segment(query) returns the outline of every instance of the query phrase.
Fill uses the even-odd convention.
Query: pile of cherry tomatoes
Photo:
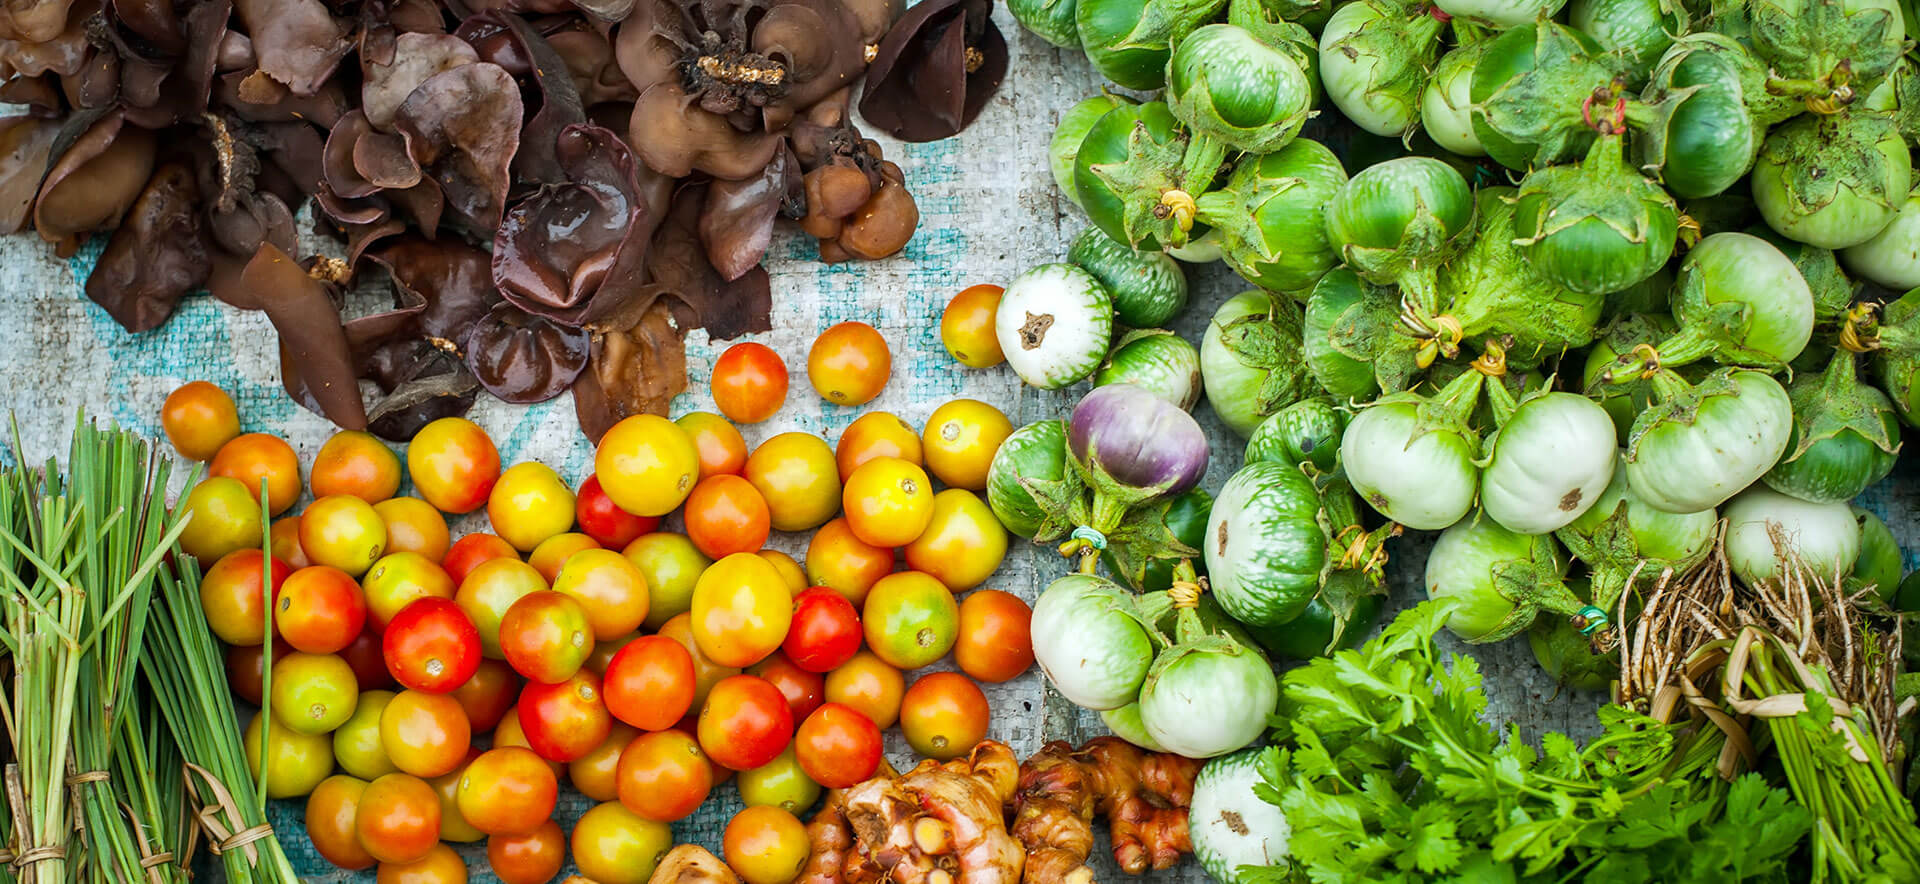
[[[595,472],[575,486],[535,461],[505,467],[485,431],[463,418],[434,421],[399,454],[366,432],[340,432],[327,441],[304,472],[312,502],[293,515],[304,488],[299,457],[282,438],[241,431],[231,398],[199,381],[176,390],[163,407],[163,427],[180,454],[210,464],[181,504],[193,516],[180,541],[203,564],[202,603],[239,696],[268,706],[244,734],[251,761],[265,764],[270,798],[307,797],[306,828],[321,856],[346,869],[381,868],[381,881],[465,882],[466,865],[445,842],[485,842],[492,869],[507,884],[550,881],[570,853],[582,874],[601,884],[644,882],[672,841],[668,824],[694,812],[718,785],[732,778],[747,808],[726,827],[722,854],[748,884],[788,884],[806,861],[809,846],[799,817],[828,789],[870,778],[882,763],[882,731],[897,725],[914,751],[934,759],[962,755],[987,734],[989,703],[976,683],[1011,680],[1032,664],[1027,605],[1011,594],[977,587],[997,570],[1009,538],[980,495],[994,452],[1013,427],[996,408],[970,399],[941,404],[920,433],[891,413],[867,412],[832,444],[806,433],[775,434],[750,452],[733,422],[715,413],[632,417],[609,429],[596,450]],[[827,400],[860,405],[880,393],[891,365],[883,338],[869,326],[849,322],[825,332],[809,354],[808,378]],[[788,374],[776,353],[760,344],[736,344],[714,366],[715,404],[737,422],[766,420],[784,403]],[[552,817],[563,781],[598,803],[565,832]],[[446,517],[484,508],[492,531],[451,538]],[[802,561],[766,547],[771,532],[811,532]],[[274,633],[269,661],[262,571],[270,574]],[[958,670],[909,675],[951,656]],[[259,550],[263,527],[271,532],[271,561]],[[261,490],[274,521],[261,525]],[[681,532],[659,530],[677,511]],[[398,496],[405,475],[417,496]]]

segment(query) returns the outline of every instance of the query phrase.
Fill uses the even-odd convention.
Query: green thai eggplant
[[[1522,180],[1513,211],[1515,240],[1538,272],[1573,291],[1601,295],[1627,288],[1651,276],[1672,256],[1678,233],[1679,211],[1672,197],[1661,187],[1624,163],[1624,133],[1603,121],[1602,132],[1580,165],[1539,167]]]
[[[1323,210],[1348,179],[1334,153],[1314,140],[1298,139],[1271,153],[1248,156],[1239,161],[1224,187],[1196,198],[1196,217],[1219,232],[1223,260],[1249,282],[1270,290],[1302,294],[1340,260],[1326,233]]]

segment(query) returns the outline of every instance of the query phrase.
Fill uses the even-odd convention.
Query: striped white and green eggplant
[[[1309,476],[1296,465],[1268,461],[1245,465],[1222,487],[1210,516],[1202,547],[1214,598],[1231,617],[1256,630],[1282,626],[1299,617],[1315,599],[1322,599],[1336,622],[1335,640],[1341,637],[1360,597],[1381,592],[1380,577],[1385,558],[1381,546],[1391,529],[1368,533],[1359,527],[1357,507],[1349,487],[1335,475]]]
[[[1340,260],[1326,233],[1323,210],[1348,179],[1333,151],[1310,139],[1296,139],[1276,151],[1240,159],[1224,186],[1195,198],[1197,217],[1219,233],[1222,258],[1248,282],[1269,290],[1299,293],[1309,288]]]
[[[1503,383],[1485,385],[1498,427],[1486,440],[1486,458],[1480,477],[1480,502],[1485,515],[1510,530],[1524,534],[1546,534],[1567,525],[1594,505],[1610,482],[1616,466],[1615,429],[1606,411],[1594,401],[1575,393],[1541,390],[1529,392],[1515,400]]]
[[[1291,405],[1264,419],[1249,437],[1244,453],[1244,462],[1248,464],[1269,461],[1294,465],[1309,464],[1321,472],[1331,472],[1337,463],[1341,437],[1346,423],[1345,415],[1324,398],[1309,398]]]
[[[1711,548],[1719,516],[1712,508],[1690,513],[1671,513],[1650,506],[1633,491],[1626,477],[1623,452],[1615,452],[1620,462],[1607,485],[1589,509],[1555,532],[1555,537],[1578,559],[1586,565],[1590,576],[1588,600],[1609,616],[1615,615],[1617,603],[1637,569],[1641,580],[1651,584],[1667,567],[1682,572],[1705,557]]]
[[[989,506],[1009,532],[1020,537],[1042,541],[1057,539],[1070,527],[1066,503],[1080,496],[1081,487],[1077,473],[1067,464],[1066,427],[1063,420],[1041,420],[1017,429],[1004,440],[996,451],[989,468],[986,495]]]
[[[1227,0],[1075,0],[1076,29],[1081,47],[1098,72],[1124,88],[1140,91],[1158,90],[1166,84],[1165,73],[1172,49],[1196,29],[1213,20]]]
[[[1812,502],[1842,502],[1850,500],[1891,472],[1900,444],[1899,422],[1892,403],[1884,393],[1856,379],[1856,354],[1843,348],[1835,350],[1824,372],[1797,376],[1789,388],[1794,417],[1785,455],[1761,479],[1774,490]]]
[[[1111,297],[1102,283],[1089,272],[1073,264],[1057,263],[1037,266],[1020,274],[1006,286],[995,315],[996,337],[1010,367],[1026,384],[1043,389],[1055,389],[1086,379],[1099,367],[1111,343],[1114,319]]]
[[[1471,89],[1474,70],[1487,45],[1487,41],[1482,40],[1457,46],[1441,57],[1422,92],[1420,117],[1423,128],[1437,145],[1460,156],[1476,157],[1486,155],[1486,150],[1473,129]]]
[[[1446,628],[1468,643],[1488,643],[1511,637],[1528,628],[1542,612],[1572,617],[1578,614],[1586,605],[1564,582],[1568,561],[1551,534],[1525,535],[1512,532],[1476,511],[1442,532],[1428,553],[1424,581],[1427,598],[1457,600]]]
[[[1123,95],[1103,93],[1080,101],[1063,113],[1050,140],[1048,153],[1050,171],[1056,184],[1067,198],[1077,206],[1082,204],[1074,180],[1076,158],[1090,130],[1104,115],[1118,106],[1138,104],[1134,100]]]
[[[1785,367],[1803,352],[1812,335],[1816,307],[1811,288],[1794,262],[1778,248],[1762,238],[1743,233],[1726,232],[1709,235],[1688,252],[1677,275],[1671,303],[1680,330],[1651,349],[1624,354],[1608,372],[1610,381],[1627,381],[1653,366],[1675,367],[1710,357],[1719,363],[1777,370]]]
[[[1418,123],[1421,93],[1440,48],[1439,36],[1444,24],[1423,5],[1399,0],[1355,0],[1336,7],[1320,34],[1318,70],[1328,98],[1351,122],[1368,132],[1385,137],[1402,137]]]
[[[1341,267],[1326,273],[1314,287],[1303,314],[1302,352],[1315,381],[1339,402],[1365,401],[1381,391],[1396,392],[1406,389],[1418,371],[1416,351],[1401,345],[1401,313],[1397,290],[1368,283],[1348,268]]]
[[[1371,283],[1399,285],[1404,296],[1431,312],[1436,304],[1434,269],[1464,248],[1473,235],[1474,199],[1465,179],[1450,165],[1428,157],[1403,157],[1368,167],[1347,180],[1324,211],[1328,239],[1350,267]]]
[[[1119,383],[1139,386],[1186,410],[1191,410],[1201,396],[1203,387],[1199,353],[1194,346],[1173,332],[1161,329],[1137,329],[1122,336],[1092,381],[1096,387]]]
[[[1199,356],[1204,389],[1214,411],[1231,430],[1244,438],[1267,416],[1311,394],[1315,384],[1301,356],[1301,311],[1290,299],[1264,291],[1249,291],[1228,299],[1216,311],[1202,339]]]
[[[1291,827],[1280,807],[1261,798],[1257,787],[1265,784],[1261,760],[1264,753],[1278,753],[1278,749],[1251,748],[1210,760],[1195,779],[1188,817],[1194,855],[1208,875],[1222,884],[1252,884],[1261,878],[1242,869],[1285,868],[1289,861],[1288,845]],[[1277,757],[1266,762],[1272,768],[1280,767]]]
[[[1187,126],[1195,151],[1211,151],[1215,167],[1227,151],[1261,154],[1274,152],[1293,140],[1312,111],[1313,84],[1289,46],[1268,44],[1278,32],[1264,29],[1260,35],[1234,24],[1218,23],[1199,27],[1178,43],[1166,67],[1166,99],[1175,116]],[[1311,39],[1302,27],[1297,30],[1302,41]]]
[[[1099,715],[1102,722],[1112,734],[1134,745],[1152,752],[1166,752],[1165,748],[1159,745],[1147,732],[1141,719],[1140,704],[1136,701],[1116,709],[1100,711]]]
[[[1606,52],[1586,34],[1547,19],[1511,28],[1490,41],[1474,69],[1470,93],[1475,134],[1491,158],[1517,171],[1575,160],[1585,153],[1595,133],[1587,123],[1589,99],[1626,72],[1623,57]]]
[[[1119,709],[1135,702],[1154,660],[1157,648],[1151,625],[1140,612],[1135,596],[1112,582],[1096,575],[1076,573],[1053,580],[1034,602],[1031,623],[1035,661],[1047,679],[1069,702],[1094,711]]]
[[[1107,236],[1098,227],[1088,227],[1070,243],[1067,260],[1089,272],[1102,282],[1112,299],[1115,318],[1122,324],[1134,329],[1150,329],[1166,324],[1185,308],[1188,298],[1188,285],[1184,272],[1176,261],[1162,252],[1136,250]]]
[[[1661,369],[1652,376],[1657,401],[1638,416],[1628,441],[1625,470],[1634,493],[1654,508],[1673,513],[1690,513],[1716,507],[1755,482],[1778,462],[1791,434],[1792,406],[1785,389],[1769,375],[1754,370],[1723,368],[1692,385],[1671,370]]]
[[[1349,423],[1341,440],[1340,463],[1357,494],[1377,512],[1407,527],[1433,531],[1453,525],[1471,510],[1479,487],[1479,435],[1469,423],[1486,376],[1478,369],[1465,371],[1430,398],[1411,391],[1383,396],[1359,412]]]
[[[1767,137],[1751,174],[1753,200],[1763,220],[1782,236],[1823,248],[1841,249],[1867,242],[1882,231],[1893,219],[1910,188],[1912,167],[1908,144],[1888,114],[1862,110],[1826,115],[1808,113],[1775,128]]]
[[[1666,50],[1654,69],[1639,104],[1629,104],[1629,112],[1639,136],[1635,141],[1638,165],[1658,174],[1663,184],[1676,196],[1693,199],[1720,194],[1750,171],[1769,127],[1803,110],[1800,105],[1765,93],[1766,72],[1742,44],[1720,33],[1704,32],[1683,36]]]
[[[1679,208],[1667,191],[1624,162],[1624,132],[1603,121],[1602,131],[1580,164],[1543,167],[1528,174],[1521,183],[1514,206],[1514,238],[1536,270],[1566,288],[1595,296],[1635,286],[1665,265],[1675,249],[1679,225]]]
[[[1076,0],[1007,0],[1007,8],[1017,22],[1030,31],[1053,45],[1066,49],[1076,49],[1080,47],[1076,21]]]
[[[1203,623],[1194,603],[1176,600],[1175,644],[1159,653],[1141,686],[1138,698],[1142,722],[1148,735],[1166,750],[1190,758],[1211,758],[1241,749],[1262,736],[1279,698],[1279,684],[1271,665],[1262,652],[1232,630],[1210,629]]]
[[[1906,291],[1920,286],[1920,188],[1912,189],[1897,209],[1893,217],[1880,232],[1865,242],[1841,250],[1838,255],[1850,273],[1896,291]]]
[[[1422,316],[1411,303],[1399,327],[1402,345],[1416,347],[1416,363],[1428,364],[1437,356],[1456,357],[1460,343],[1477,343],[1491,337],[1503,340],[1504,359],[1509,367],[1529,369],[1593,339],[1605,305],[1605,295],[1573,289],[1543,273],[1544,263],[1530,260],[1520,245],[1516,228],[1521,213],[1534,208],[1522,191],[1518,201],[1512,188],[1484,187],[1475,194],[1477,235],[1464,252],[1441,269],[1437,280],[1440,316]]]
[[[1676,37],[1688,31],[1689,16],[1686,7],[1676,0],[1572,0],[1567,6],[1568,24],[1587,35],[1605,50],[1620,54],[1630,61],[1633,70],[1643,72],[1651,69],[1673,43]]]
[[[1750,584],[1773,579],[1785,573],[1782,558],[1790,554],[1822,579],[1850,575],[1860,551],[1860,527],[1848,503],[1813,503],[1785,495],[1758,484],[1729,500],[1723,512],[1727,524],[1725,546],[1728,562],[1735,575]]]

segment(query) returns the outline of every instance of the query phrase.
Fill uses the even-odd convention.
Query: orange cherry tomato
[[[640,572],[646,581],[649,599],[648,610],[642,625],[647,629],[658,631],[669,619],[690,611],[692,594],[699,576],[712,562],[682,534],[655,532],[644,535],[628,545],[622,553]]]
[[[419,553],[399,552],[389,554],[376,561],[361,580],[367,603],[369,626],[376,631],[384,631],[395,615],[413,601],[420,598],[454,599],[456,583],[439,564]]]
[[[446,558],[450,543],[450,534],[443,515],[424,500],[412,497],[391,497],[374,504],[375,510],[387,527],[387,553],[414,552],[437,564]]]
[[[904,571],[889,576],[876,583],[863,606],[861,618],[867,646],[883,660],[903,671],[927,666],[945,656],[958,639],[958,608],[951,592],[929,575],[915,571]]]
[[[804,570],[798,562],[789,555],[781,551],[773,549],[760,549],[757,554],[774,567],[788,587],[790,594],[796,596],[808,588],[807,578]]]
[[[486,751],[468,764],[457,791],[460,814],[475,828],[487,834],[512,835],[530,833],[549,819],[557,802],[558,786],[555,776],[544,760],[530,750],[517,747],[503,747]]]
[[[581,531],[602,547],[619,550],[640,536],[657,529],[659,518],[638,516],[621,509],[606,494],[595,475],[589,475],[576,492],[575,520]],[[741,450],[741,459],[744,463],[744,444]]]
[[[520,678],[504,661],[481,660],[473,674],[449,694],[460,704],[467,714],[472,730],[477,732],[494,730],[516,704],[520,686]]]
[[[354,576],[364,574],[385,552],[386,526],[372,506],[359,498],[345,495],[335,495],[317,499],[300,515],[299,532],[302,549],[315,564],[334,567]]]
[[[478,632],[464,612],[452,600],[429,597],[415,600],[397,614],[382,636],[382,655],[387,668],[397,680],[410,689],[431,693],[449,693],[468,681],[477,671],[481,661],[481,646]]]
[[[756,448],[744,467],[744,474],[765,499],[769,509],[771,528],[783,531],[803,531],[815,528],[832,518],[840,507],[841,489],[832,450],[819,437],[804,433],[790,432],[774,436]]]
[[[694,664],[695,680],[695,690],[692,708],[696,710],[704,705],[713,686],[723,679],[740,673],[742,668],[724,666],[708,658],[695,640],[691,612],[673,617],[660,627],[657,635],[673,640],[687,650]]]
[[[433,694],[410,689],[400,692],[388,704],[381,717],[381,737],[390,759],[403,772],[424,778],[439,777],[456,769],[466,760],[471,739],[471,727],[464,710],[456,700],[444,694]]]
[[[699,470],[699,454],[688,434],[672,421],[654,415],[640,414],[623,419],[603,435],[596,449],[595,472],[608,496],[622,509],[637,515],[653,517],[664,516],[680,505],[692,490]]]
[[[266,482],[268,508],[271,515],[277,516],[293,505],[301,494],[301,476],[297,454],[285,440],[264,433],[249,433],[235,437],[220,447],[209,466],[208,476],[237,479],[257,501],[262,482]]]
[[[220,448],[240,433],[240,422],[236,407],[231,397],[220,387],[205,381],[193,381],[175,389],[166,398],[161,409],[161,426],[169,441],[182,456],[195,461],[207,461],[215,457]]]
[[[410,441],[407,451],[407,469],[421,498],[444,513],[463,514],[477,509],[487,502],[501,469],[499,453],[493,442],[479,426],[464,418],[446,417],[429,423]]]
[[[468,884],[468,873],[465,860],[449,846],[438,843],[419,859],[408,863],[382,863],[377,872],[375,884]]]
[[[490,836],[487,842],[487,857],[490,868],[503,884],[547,884],[560,873],[566,859],[566,835],[557,822],[549,820],[530,833],[512,836]]]
[[[686,533],[705,556],[717,559],[733,554],[755,551],[765,544],[769,535],[769,509],[766,501],[752,484],[739,476],[719,475],[700,481],[687,499],[684,511]]]
[[[821,706],[806,718],[797,729],[794,741],[797,760],[803,772],[821,786],[833,789],[848,788],[873,776],[882,760],[883,740],[880,728],[864,713],[852,707],[838,703],[828,703]]]
[[[891,370],[891,354],[885,339],[872,326],[865,323],[849,321],[828,328],[812,343],[808,358],[808,379],[822,398],[839,405],[861,405],[877,397],[888,381]]]
[[[643,818],[660,822],[674,822],[691,815],[705,800],[714,784],[712,766],[694,738],[678,730],[663,730],[640,734],[626,746],[618,764],[617,789],[620,802],[629,810]]]
[[[752,665],[777,649],[785,636],[792,616],[792,597],[783,578],[767,561],[752,553],[734,553],[711,565],[697,581],[691,608],[691,626],[694,637],[704,654],[719,665],[737,667]]]
[[[787,747],[793,734],[794,722],[788,701],[775,686],[764,679],[748,675],[737,675],[724,679],[715,685],[698,717],[697,730],[700,746],[714,762],[735,771],[750,770],[772,761]]]
[[[723,854],[727,863],[746,884],[788,884],[798,877],[810,856],[810,845],[805,828],[793,814],[779,807],[751,805],[737,813],[725,828],[723,836]]]
[[[471,571],[481,563],[494,559],[519,559],[518,551],[498,536],[489,533],[477,532],[464,535],[452,543],[440,563],[457,585],[463,583]]]
[[[366,622],[367,610],[362,590],[352,577],[337,568],[316,565],[296,570],[285,578],[276,601],[275,625],[283,638],[297,650],[318,654],[334,654],[351,644],[360,634]]]
[[[307,557],[299,542],[299,515],[288,515],[273,521],[269,530],[269,541],[273,557],[297,569],[313,564]],[[392,529],[390,525],[389,530],[391,544]]]
[[[709,412],[689,412],[675,421],[695,444],[699,462],[698,479],[704,479],[716,475],[739,474],[744,468],[749,453],[744,440],[735,426],[720,415]]]
[[[617,772],[620,759],[627,745],[641,732],[616,720],[604,741],[589,753],[567,764],[567,778],[573,789],[596,801],[617,800],[618,777]]]
[[[505,659],[500,640],[501,622],[512,605],[527,594],[547,590],[549,586],[532,566],[515,558],[496,558],[485,561],[474,567],[460,583],[455,595],[455,602],[479,630],[484,656],[493,659]]]
[[[970,368],[988,368],[1003,362],[1005,358],[996,334],[995,316],[1004,291],[1000,285],[982,284],[963,289],[951,299],[943,312],[940,323],[940,333],[943,346],[956,361]]]
[[[785,401],[789,382],[787,368],[776,352],[762,344],[751,342],[742,342],[729,347],[714,364],[711,381],[712,396],[720,412],[731,420],[740,423],[757,423],[772,417]]]
[[[944,761],[963,755],[986,736],[990,715],[987,699],[976,684],[963,675],[952,672],[936,672],[920,677],[903,695],[899,725],[910,746],[921,755]]]
[[[787,701],[793,721],[802,721],[824,702],[824,679],[821,674],[800,668],[782,652],[776,652],[752,667],[747,672],[766,680],[776,688]]]
[[[458,804],[458,788],[466,769],[481,753],[480,748],[470,748],[465,758],[454,770],[428,781],[435,791],[441,803],[441,840],[454,843],[475,843],[485,838],[486,834],[470,824],[461,813]]]
[[[964,591],[986,581],[1000,566],[1008,547],[1008,533],[984,500],[972,492],[958,488],[949,488],[936,495],[927,528],[903,550],[908,567],[932,575],[954,592]]]
[[[672,638],[656,635],[636,638],[618,651],[609,663],[602,684],[609,713],[619,720],[642,730],[655,731],[668,729],[692,709],[695,696],[695,663],[688,650]]]
[[[304,823],[309,839],[322,858],[342,869],[355,870],[370,868],[377,862],[361,845],[355,831],[355,821],[359,803],[368,785],[366,781],[343,775],[334,775],[321,782],[308,797],[304,818]]]
[[[315,497],[334,495],[355,495],[372,505],[395,496],[401,483],[401,463],[399,457],[380,439],[364,431],[343,430],[330,437],[315,456],[309,472],[309,486]]]
[[[263,526],[259,503],[238,480],[210,475],[194,486],[176,508],[176,514],[188,521],[178,537],[181,549],[198,560],[203,568],[209,567],[224,555],[240,549],[259,548]]]
[[[822,526],[812,535],[805,558],[807,577],[811,584],[830,588],[855,605],[861,605],[873,584],[894,570],[895,562],[894,549],[867,544],[855,535],[846,518],[837,518]]]
[[[922,463],[923,451],[919,434],[905,421],[891,413],[875,411],[867,413],[854,420],[840,436],[835,449],[836,465],[841,482],[846,482],[857,468],[868,461],[880,457],[896,457],[918,465]]]
[[[637,567],[620,553],[609,549],[587,549],[570,556],[552,580],[552,590],[577,600],[586,610],[596,641],[608,641],[634,632],[646,618],[650,606],[649,589],[646,579]]]
[[[994,456],[1003,442],[1014,431],[1011,422],[1001,411],[989,404],[974,399],[956,399],[940,405],[928,419],[922,436],[927,468],[948,487],[982,491],[986,488],[987,474]]]
[[[569,532],[555,535],[543,541],[528,553],[526,560],[550,584],[555,580],[567,561],[580,552],[600,548],[599,544],[586,534]]]
[[[495,533],[523,552],[530,552],[545,540],[568,531],[574,523],[576,501],[572,491],[555,470],[539,462],[523,462],[511,466],[501,473],[490,492],[487,503],[488,518]]]
[[[572,597],[548,589],[527,594],[514,603],[503,618],[500,627],[500,642],[506,660],[518,673],[532,681],[547,684],[564,682],[581,669],[593,648],[593,633],[585,607]]]
[[[934,491],[926,473],[918,466],[899,458],[883,457],[870,461],[858,468],[846,483],[842,498],[848,524],[855,536],[869,545],[879,547],[900,547],[916,539],[925,529],[932,515]]]
[[[361,796],[355,818],[355,829],[358,840],[367,853],[380,862],[406,863],[425,857],[439,841],[441,824],[441,804],[438,796],[425,780],[405,773],[395,773],[380,777],[368,784]]]
[[[1034,652],[1030,632],[1031,608],[1014,594],[984,588],[970,594],[959,604],[959,635],[953,650],[955,661],[963,672],[978,681],[997,683],[1008,681],[1026,671],[1034,663]]]
[[[571,835],[571,849],[580,875],[597,884],[647,884],[659,862],[673,844],[673,834],[667,824],[644,819],[617,802],[608,802],[590,809],[577,821]]]
[[[261,645],[265,639],[266,611],[269,603],[262,582],[262,552],[256,548],[237,550],[222,557],[202,577],[199,588],[201,604],[209,625],[217,637],[231,645]],[[294,569],[276,557],[270,564],[272,594],[277,597],[284,582]]]
[[[600,679],[592,673],[582,670],[563,682],[552,684],[529,682],[523,689],[517,707],[519,723],[531,748],[546,760],[564,763],[585,756],[605,740],[612,727],[612,719],[603,701]]]
[[[861,651],[845,664],[826,675],[825,698],[829,704],[839,704],[849,707],[863,715],[881,730],[892,726],[898,719],[905,683],[902,673],[869,651]]]

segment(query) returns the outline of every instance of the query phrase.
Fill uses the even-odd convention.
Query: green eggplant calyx
[[[1276,297],[1272,314],[1254,314],[1237,318],[1222,328],[1220,340],[1236,361],[1247,367],[1267,372],[1256,396],[1259,413],[1267,414],[1298,400],[1311,391],[1311,377],[1299,371],[1301,318],[1299,308],[1288,299]]]
[[[1471,643],[1480,644],[1496,642],[1513,636],[1528,628],[1542,611],[1564,615],[1575,615],[1587,606],[1566,584],[1552,555],[1541,555],[1537,552],[1540,542],[1533,545],[1536,553],[1527,558],[1503,561],[1492,565],[1492,586],[1498,595],[1512,604],[1514,608],[1488,632],[1468,639]],[[1542,537],[1540,543],[1552,544],[1551,537]]]
[[[1603,51],[1585,35],[1545,18],[1531,26],[1523,25],[1494,38],[1475,73],[1471,93],[1474,104],[1474,124],[1495,159],[1515,170],[1543,166],[1577,157],[1589,144],[1594,132],[1581,110],[1592,95],[1624,88],[1626,59]]]
[[[1189,559],[1199,556],[1201,552],[1182,542],[1167,523],[1168,511],[1175,502],[1170,499],[1164,499],[1130,509],[1115,528],[1105,534],[1106,548],[1118,570],[1137,586],[1149,565],[1158,560]]]
[[[1888,432],[1887,417],[1892,411],[1892,404],[1883,393],[1858,381],[1854,353],[1839,348],[1822,375],[1794,384],[1788,392],[1793,405],[1795,442],[1781,460],[1782,464],[1796,462],[1816,443],[1848,433],[1863,438],[1884,454],[1895,455],[1901,446],[1897,434]]]
[[[1187,136],[1176,134],[1160,142],[1146,121],[1136,121],[1128,139],[1125,159],[1118,162],[1092,165],[1089,171],[1120,200],[1121,208],[1120,224],[1129,244],[1138,247],[1149,239],[1164,247],[1176,247],[1186,244],[1193,220],[1193,198],[1183,191],[1184,161],[1188,143]]]
[[[1900,58],[1905,47],[1903,17],[1892,4],[1859,3],[1836,0],[1756,0],[1749,5],[1754,50],[1772,68],[1766,89],[1773,94],[1802,98],[1814,113],[1832,113],[1881,81]]]
[[[1043,515],[1040,526],[1031,539],[1036,542],[1045,543],[1055,540],[1069,532],[1074,525],[1085,524],[1090,517],[1084,481],[1077,470],[1070,468],[1063,470],[1061,479],[1053,480],[1021,476],[1017,481],[1033,499]]]
[[[1438,357],[1455,358],[1459,353],[1459,346],[1465,334],[1463,324],[1455,317],[1445,313],[1434,315],[1414,297],[1403,293],[1400,314],[1400,329],[1415,340],[1415,364],[1422,369],[1430,367]]]
[[[1843,199],[1861,200],[1891,214],[1907,192],[1892,193],[1882,184],[1897,176],[1904,186],[1908,175],[1892,176],[1887,153],[1880,148],[1882,142],[1902,143],[1890,114],[1862,111],[1828,116],[1807,116],[1774,130],[1764,144],[1756,168],[1774,170],[1790,216],[1803,216],[1818,212]]]

